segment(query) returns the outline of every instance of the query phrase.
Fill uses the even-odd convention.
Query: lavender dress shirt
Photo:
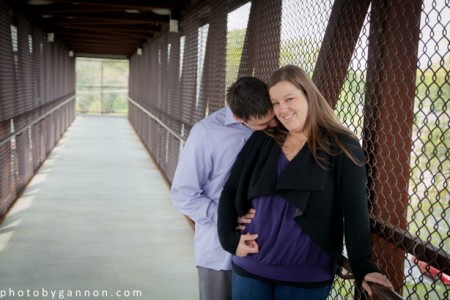
[[[172,184],[171,193],[172,202],[180,212],[186,215],[195,222],[195,233],[194,242],[196,265],[216,270],[231,270],[231,254],[223,250],[219,242],[217,230],[217,214],[218,202],[224,185],[237,155],[253,131],[238,122],[233,117],[230,109],[226,107],[217,111],[195,125],[191,130],[180,157]]]

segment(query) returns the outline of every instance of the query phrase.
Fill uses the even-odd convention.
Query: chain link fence
[[[130,120],[169,182],[172,180],[179,154],[193,124],[225,105],[225,89],[241,75],[254,75],[266,81],[272,71],[285,64],[299,65],[307,71],[335,110],[336,116],[360,137],[367,159],[367,190],[371,204],[373,259],[392,281],[397,292],[407,299],[449,299],[450,271],[450,187],[450,114],[448,106],[450,102],[450,53],[449,49],[450,3],[445,0],[378,0],[321,0],[311,1],[277,0],[256,1],[226,0],[201,1],[182,18],[180,32],[165,34],[144,46],[142,55],[134,55],[130,60]],[[329,299],[360,299],[365,296],[354,290],[353,281],[337,278]]]

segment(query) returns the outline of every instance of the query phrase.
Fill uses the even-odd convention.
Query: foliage
[[[301,38],[297,39],[293,39],[282,42],[280,52],[280,67],[289,64],[299,65],[311,74],[319,53],[320,47],[319,42],[310,41],[305,38]],[[246,28],[242,29],[237,29],[229,31],[227,35],[226,70],[226,86],[231,85],[237,78],[246,35]]]
[[[414,148],[412,152],[411,163],[412,167],[411,174],[411,184],[412,190],[411,203],[408,214],[414,222],[410,223],[409,231],[424,240],[450,253],[449,222],[449,216],[450,188],[448,184],[450,177],[450,113],[448,109],[448,102],[450,98],[450,85],[449,81],[450,67],[450,59],[447,59],[445,65],[433,65],[425,70],[418,70],[416,82],[417,88],[415,107],[415,123],[413,136],[414,142]]]
[[[450,97],[450,58],[444,64],[434,65],[424,70],[417,70],[416,90],[412,139],[413,145],[411,153],[410,194],[410,200],[407,219],[409,232],[425,242],[450,253],[449,221],[450,205],[450,188],[448,184],[450,180],[450,114],[448,106]],[[363,126],[363,117],[365,86],[365,73],[350,69],[340,95],[335,111],[338,118],[360,136]],[[449,292],[439,279],[432,282],[421,274],[412,274],[411,270],[414,266],[405,264],[407,274],[404,292],[411,299],[444,299]]]
[[[293,39],[287,40],[282,42],[280,52],[280,66],[291,64],[299,66],[305,70],[311,77],[319,54],[320,48],[320,42],[316,42],[312,40],[302,37],[303,38]]]
[[[363,71],[349,69],[345,82],[339,96],[339,99],[334,110],[337,117],[340,121],[358,136],[361,136],[364,118],[363,119],[364,97],[366,85],[365,74]]]
[[[226,61],[226,87],[230,86],[233,82],[237,80],[237,77],[243,49],[245,38],[246,32],[246,28],[240,29],[232,30],[227,33],[227,38]]]
[[[88,59],[84,58],[82,59],[77,59],[76,67],[77,79],[77,111],[84,113],[114,113],[127,114],[128,76],[129,68],[127,60],[118,60]]]

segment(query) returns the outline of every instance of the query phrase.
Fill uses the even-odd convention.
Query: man
[[[222,189],[237,155],[254,130],[262,130],[276,125],[271,103],[265,83],[254,77],[242,77],[233,84],[227,91],[227,100],[228,106],[221,109],[194,125],[190,133],[180,157],[173,181],[171,191],[172,201],[179,211],[194,221],[195,225],[195,235],[194,242],[196,261],[199,277],[200,300],[231,300],[231,255],[222,249],[218,239],[217,228],[217,213],[218,203]]]

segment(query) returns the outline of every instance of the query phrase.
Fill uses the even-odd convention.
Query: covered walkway
[[[130,293],[132,299],[198,299],[197,280],[192,243],[193,233],[184,219],[171,204],[168,186],[143,145],[125,117],[97,116],[82,116],[77,117],[44,164],[0,225],[0,274],[1,282],[7,293],[16,292],[15,297],[22,291],[62,291],[66,294],[78,290],[83,292],[108,291],[108,297],[115,297],[117,291]],[[136,291],[143,293],[141,297]]]
[[[266,82],[273,71],[287,64],[299,65],[308,73],[343,125],[355,133],[364,149],[373,261],[391,280],[398,295],[385,295],[381,291],[375,299],[450,299],[449,279],[450,273],[450,109],[450,53],[449,49],[450,5],[449,0],[325,0],[307,1],[285,0],[150,0],[146,1],[104,0],[0,0],[0,177],[0,217],[10,212],[0,227],[0,289],[49,289],[142,290],[142,299],[198,299],[192,244],[193,231],[170,203],[168,186],[162,178],[172,182],[181,151],[194,124],[224,106],[227,88],[241,76],[255,76]],[[76,118],[78,92],[76,81],[78,58],[128,59],[128,118],[83,116]],[[362,299],[353,281],[336,276],[330,300]],[[87,80],[82,84],[108,93],[117,78],[101,71],[89,73],[102,81]],[[109,93],[98,102],[103,112],[110,113],[114,97]],[[11,205],[18,196],[22,196],[11,210]]]

